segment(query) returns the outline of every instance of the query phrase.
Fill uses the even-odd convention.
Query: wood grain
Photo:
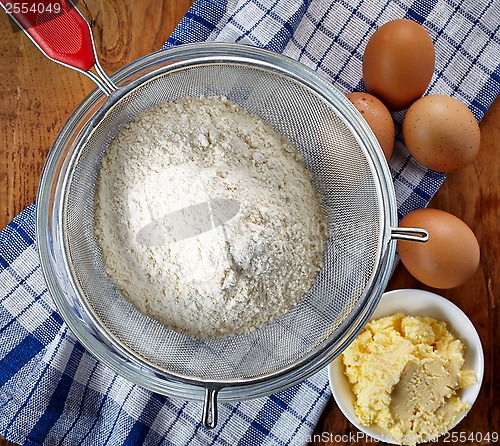
[[[95,88],[94,84],[83,75],[54,63],[44,57],[22,33],[10,21],[3,10],[0,14],[0,118],[2,129],[0,136],[0,228],[2,228],[35,199],[40,175],[47,155],[60,130],[83,98]],[[128,0],[113,1],[99,0],[81,0],[76,4],[91,25],[99,60],[105,71],[110,74],[140,57],[160,49],[194,0],[151,0],[147,2]]]
[[[498,97],[481,122],[481,150],[474,163],[448,176],[444,184],[432,200],[429,206],[452,213],[466,222],[475,232],[481,248],[481,260],[479,269],[470,281],[460,287],[449,290],[438,290],[422,285],[408,273],[402,264],[398,265],[387,289],[417,288],[430,291],[444,296],[460,307],[472,321],[479,333],[482,343],[485,356],[485,369],[482,387],[477,400],[469,414],[452,432],[479,433],[500,432],[500,389],[498,385],[498,376],[500,369],[500,356],[496,347],[500,339],[499,295],[500,264],[499,260],[500,220],[499,204],[500,194],[500,159],[498,152],[500,145],[500,97]],[[330,433],[341,435],[356,435],[357,429],[345,419],[333,400],[330,400],[314,433],[317,441],[312,441],[310,446],[349,444],[341,441],[321,441],[321,437],[331,440]],[[365,438],[355,441],[357,445],[373,445],[374,442]],[[448,444],[442,439],[432,444]],[[459,444],[478,444],[475,442],[467,441]]]
[[[40,173],[51,146],[69,116],[86,95],[94,89],[94,85],[83,76],[51,62],[38,52],[23,34],[11,25],[5,14],[0,13],[0,229],[35,199]],[[496,380],[500,367],[496,344],[499,340],[499,321],[498,305],[500,269],[499,254],[499,231],[500,225],[499,206],[500,160],[498,153],[500,137],[500,99],[497,99],[481,123],[482,143],[481,151],[474,164],[448,176],[446,182],[432,201],[431,206],[451,212],[464,220],[475,231],[481,246],[481,266],[473,278],[460,288],[444,291],[431,290],[414,280],[400,264],[387,289],[410,288],[428,289],[449,298],[465,311],[477,327],[482,340],[486,359],[484,382],[477,402],[468,416],[454,431],[461,432],[498,432],[500,428],[500,391]],[[111,73],[141,56],[159,49],[191,4],[193,0],[152,0],[145,2],[130,0],[80,0],[77,5],[91,23],[99,58],[106,72]],[[335,435],[352,434],[356,436],[357,430],[348,422],[335,405],[334,400],[330,400],[315,431],[317,441],[310,442],[313,446],[343,444]],[[360,439],[356,444],[374,444]],[[0,446],[12,444],[0,439]]]
[[[16,215],[35,200],[40,175],[48,153],[59,132],[76,107],[96,86],[84,76],[50,61],[39,52],[21,31],[14,27],[4,12],[0,11],[0,211],[0,229],[4,228]],[[99,59],[104,70],[109,74],[140,57],[160,49],[194,0],[150,0],[146,1],[126,0],[79,0],[76,5],[90,23]],[[0,436],[0,446],[17,446]]]

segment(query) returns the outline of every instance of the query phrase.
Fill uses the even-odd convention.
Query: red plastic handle
[[[87,71],[94,66],[96,62],[92,37],[89,24],[69,0],[23,0],[19,1],[5,0],[0,0],[5,10],[18,24],[21,28],[37,45],[48,58],[80,70]]]

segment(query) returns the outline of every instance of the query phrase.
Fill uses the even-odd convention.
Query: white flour
[[[119,133],[104,155],[97,183],[95,218],[96,233],[108,274],[121,293],[142,312],[170,328],[203,338],[226,336],[250,331],[282,314],[295,305],[309,288],[321,263],[325,222],[319,198],[295,148],[271,127],[226,99],[204,97],[184,99],[160,105],[139,115]]]

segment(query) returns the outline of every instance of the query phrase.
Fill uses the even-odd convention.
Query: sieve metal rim
[[[201,52],[205,55],[211,51],[218,57],[234,57],[234,54],[242,54],[248,57],[262,57],[281,64],[289,70],[289,74],[302,81],[295,71],[302,74],[317,88],[330,95],[332,99],[342,105],[339,111],[343,112],[353,131],[362,140],[364,149],[367,145],[372,148],[366,154],[378,175],[374,176],[380,181],[379,192],[386,218],[381,220],[386,224],[380,230],[379,257],[378,268],[374,269],[370,286],[365,289],[366,296],[372,297],[370,304],[352,313],[344,323],[349,325],[356,321],[341,346],[346,346],[368,320],[380,297],[388,275],[387,263],[394,257],[395,247],[390,241],[391,228],[396,220],[395,199],[388,168],[379,150],[374,149],[379,145],[371,131],[351,104],[338,91],[328,84],[315,73],[292,60],[258,48],[245,48],[240,45],[222,44],[195,44],[151,55],[136,62],[130,67],[113,76],[117,83],[126,78],[127,74],[136,73],[141,61],[161,59],[166,60],[167,53],[171,60],[179,56],[190,57]],[[100,93],[94,92],[84,102],[70,119],[55,144],[45,168],[40,185],[37,214],[37,235],[42,267],[57,306],[77,336],[88,349],[119,373],[137,382],[144,375],[145,367],[140,365],[138,376],[128,370],[124,373],[123,367],[130,359],[125,356],[118,362],[101,350],[103,339],[99,340],[97,347],[89,336],[99,336],[103,334],[91,332],[101,327],[95,325],[88,327],[82,324],[88,323],[88,316],[83,312],[76,313],[68,311],[66,297],[60,294],[60,284],[56,278],[59,269],[47,257],[47,253],[51,253],[49,239],[44,237],[44,228],[50,213],[46,207],[51,192],[56,195],[62,191],[53,190],[50,178],[54,176],[58,159],[57,152],[61,153],[64,148],[64,141],[71,132],[71,125],[76,124],[78,111],[84,111],[98,101]],[[245,382],[226,382],[222,384],[232,386],[220,392],[220,400],[233,400],[241,397],[241,392],[230,392],[238,386],[244,387],[245,398],[267,393],[280,387],[288,386],[308,376],[334,358],[334,348],[339,346],[331,344],[311,357],[306,357],[298,364],[272,375]],[[139,382],[144,386],[161,393],[173,393],[156,370],[149,370],[149,378],[152,382]],[[122,94],[115,94],[115,100],[121,100],[122,95],[144,81],[142,77],[137,79],[124,89]],[[208,387],[222,387],[220,382],[198,380],[195,382]],[[79,133],[80,137],[91,130],[92,120]],[[73,156],[65,160],[65,168],[79,155],[76,151]],[[60,244],[63,240],[63,234],[56,231],[54,239]],[[97,113],[96,117],[105,112],[112,103],[107,104]],[[56,215],[61,201],[55,204]],[[158,376],[162,386],[152,378]],[[188,398],[193,396],[181,392],[183,397]],[[173,377],[183,383],[183,378]],[[336,354],[341,354],[338,347]],[[172,389],[174,393],[180,389]],[[138,358],[133,357],[132,362]]]

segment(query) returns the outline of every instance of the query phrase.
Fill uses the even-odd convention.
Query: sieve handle
[[[425,229],[417,228],[402,228],[396,227],[398,228],[391,228],[391,239],[396,240],[402,240],[418,242],[427,242],[429,238],[429,234]]]
[[[95,53],[95,49],[90,27],[87,21],[69,0],[26,0],[22,1],[0,0],[0,5],[47,58],[85,74],[94,81],[101,90],[108,96],[117,88],[107,76],[99,65]],[[88,70],[94,67],[96,68],[98,76]]]
[[[218,389],[205,388],[205,396],[203,408],[203,422],[204,426],[208,429],[212,429],[216,427],[217,423],[218,414],[217,405],[217,399]]]

